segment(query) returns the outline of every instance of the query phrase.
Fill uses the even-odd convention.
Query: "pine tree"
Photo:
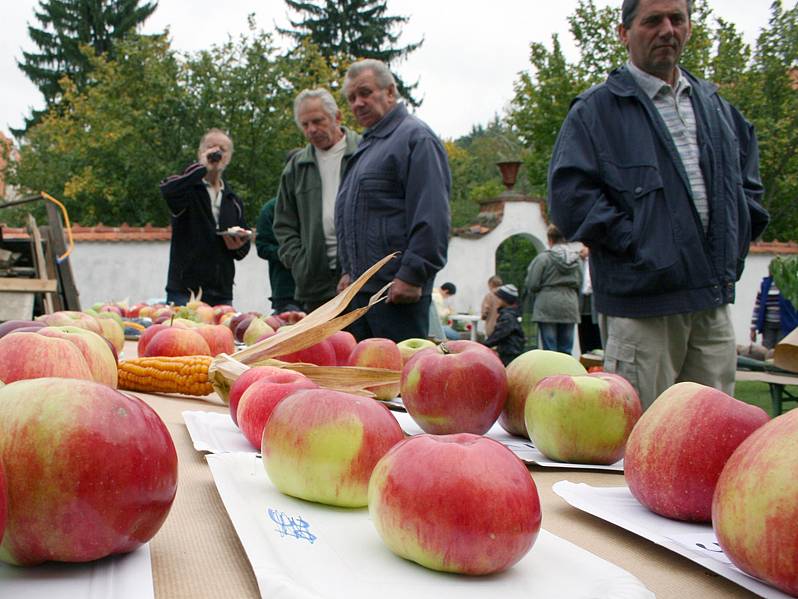
[[[88,80],[89,60],[81,51],[81,45],[90,46],[97,55],[113,55],[114,43],[135,29],[154,12],[157,6],[157,1],[143,3],[139,0],[41,0],[35,14],[40,26],[28,25],[29,35],[38,48],[38,52],[23,52],[23,60],[17,62],[18,66],[39,89],[43,95],[48,109],[57,103],[61,94],[60,79],[66,75],[81,89]],[[45,111],[34,111],[32,118],[26,120],[26,130],[40,120]]]
[[[387,0],[285,0],[287,6],[301,16],[295,20],[288,19],[293,29],[277,29],[280,33],[291,37],[298,43],[309,40],[319,48],[334,70],[340,71],[340,57],[352,60],[371,58],[380,60],[390,65],[400,61],[423,44],[423,37],[419,42],[397,47],[399,34],[392,31],[409,21],[409,17],[386,15]],[[422,104],[411,95],[419,83],[408,85],[394,73],[399,94],[413,106]]]

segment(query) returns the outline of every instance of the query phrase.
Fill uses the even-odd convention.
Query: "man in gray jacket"
[[[526,290],[533,300],[532,320],[537,323],[543,349],[571,354],[573,346],[575,324],[579,321],[580,315],[578,295],[582,280],[582,272],[579,251],[565,243],[562,233],[553,225],[548,225],[547,236],[550,249],[537,255],[529,265],[525,285]]]
[[[762,233],[769,218],[759,202],[764,193],[758,171],[759,155],[753,127],[718,93],[716,87],[679,67],[679,58],[690,37],[692,0],[624,0],[618,34],[628,50],[629,62],[609,74],[606,82],[585,92],[574,101],[558,137],[549,168],[549,203],[551,219],[569,239],[581,241],[590,248],[591,281],[605,348],[604,369],[624,376],[635,386],[645,407],[674,382],[691,381],[733,392],[737,350],[729,310],[751,241]]]
[[[339,291],[381,258],[393,252],[402,252],[399,257],[388,264],[365,285],[350,305],[352,309],[365,305],[371,295],[390,282],[387,301],[376,305],[349,328],[356,338],[385,337],[398,341],[408,338],[424,338],[428,335],[430,298],[435,275],[446,263],[450,224],[449,199],[451,179],[446,152],[441,142],[427,125],[408,112],[403,103],[398,101],[395,81],[386,65],[380,61],[368,59],[353,64],[347,72],[344,83],[344,93],[356,119],[365,129],[361,143],[349,163],[339,190],[336,208],[336,227],[339,257],[342,273]]]
[[[273,230],[279,244],[279,258],[289,268],[295,282],[295,298],[308,313],[335,296],[340,274],[334,216],[336,198],[342,173],[355,150],[360,138],[358,134],[341,126],[341,114],[333,97],[326,89],[300,91],[295,100],[294,107],[295,121],[309,143],[289,160],[281,176],[274,216]]]

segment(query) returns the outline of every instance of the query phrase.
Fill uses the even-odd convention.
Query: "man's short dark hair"
[[[442,290],[446,291],[449,295],[453,295],[456,294],[456,287],[453,283],[449,282],[445,283],[441,285],[441,290]]]
[[[623,0],[621,9],[622,23],[623,27],[628,30],[631,26],[633,21],[636,16],[639,6],[640,0]],[[693,5],[693,0],[686,0],[687,5],[688,17],[691,17]]]

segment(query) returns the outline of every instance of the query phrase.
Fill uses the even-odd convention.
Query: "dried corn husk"
[[[338,317],[357,293],[378,270],[398,254],[394,253],[377,262],[348,287],[332,299],[309,314],[296,324],[285,330],[281,329],[275,335],[231,355],[221,354],[213,360],[209,369],[209,378],[220,397],[226,402],[232,382],[251,366],[268,363],[301,372],[322,386],[370,396],[364,388],[380,384],[399,382],[401,372],[382,369],[351,367],[323,367],[307,364],[294,364],[273,360],[277,356],[292,353],[311,346],[344,328],[367,312],[373,305],[385,299],[390,283],[381,289],[370,298],[368,305]]]
[[[774,364],[782,369],[794,372],[798,372],[798,328],[796,328],[776,344],[774,355]]]

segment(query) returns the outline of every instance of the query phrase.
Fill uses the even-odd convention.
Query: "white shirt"
[[[213,188],[207,180],[202,179],[208,193],[211,203],[211,207],[215,223],[218,228],[219,221],[220,209],[225,187],[224,186],[224,182],[220,180],[220,186],[218,192],[214,194]]]
[[[337,241],[335,229],[335,203],[340,182],[341,164],[346,148],[346,137],[344,136],[328,150],[322,150],[315,148],[316,159],[318,164],[322,187],[322,221],[328,258],[330,268],[336,268],[337,248]]]

